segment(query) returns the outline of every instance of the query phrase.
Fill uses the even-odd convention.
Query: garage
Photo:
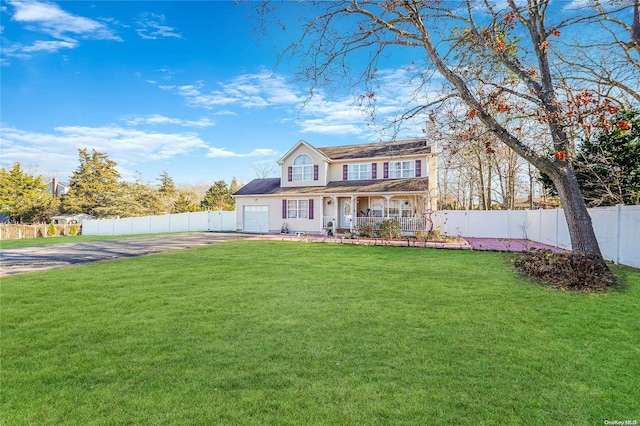
[[[254,205],[252,206],[243,206],[243,232],[252,233],[269,233],[269,217],[268,206]]]

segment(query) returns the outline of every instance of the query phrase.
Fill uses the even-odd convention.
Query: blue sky
[[[116,161],[123,178],[131,180],[141,176],[144,182],[154,183],[164,169],[179,184],[195,184],[235,178],[244,183],[256,177],[255,169],[273,163],[299,140],[303,139],[316,146],[340,145],[378,140],[386,136],[374,130],[364,112],[354,107],[352,94],[333,92],[329,95],[321,92],[301,110],[307,94],[307,84],[292,77],[295,66],[291,59],[278,63],[277,58],[283,47],[294,40],[295,30],[272,31],[262,40],[255,31],[256,22],[251,16],[251,3],[238,6],[229,1],[76,1],[2,0],[0,13],[2,37],[1,96],[1,164],[8,168],[18,161],[25,168],[49,178],[55,176],[64,181],[78,165],[77,148],[94,148]],[[400,111],[399,94],[408,89],[393,86],[404,58],[395,58],[398,67],[380,71],[389,83],[378,96],[378,108],[388,114]],[[290,3],[291,17],[297,16],[296,5]]]

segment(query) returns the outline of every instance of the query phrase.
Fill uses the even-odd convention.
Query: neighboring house
[[[69,183],[58,182],[57,178],[53,178],[48,184],[47,192],[53,195],[54,198],[58,198],[63,195],[69,192],[70,188]]]
[[[90,215],[82,213],[77,214],[61,215],[50,217],[51,221],[55,224],[61,224],[65,225],[72,224],[81,224],[83,220],[93,219],[94,217]]]
[[[284,227],[289,233],[301,232],[317,234],[331,230],[341,232],[353,231],[361,223],[379,222],[392,217],[400,222],[405,233],[427,228],[427,211],[436,209],[436,160],[429,144],[424,140],[406,140],[402,141],[319,148],[301,140],[277,162],[281,167],[281,178],[254,179],[235,193],[238,231],[253,233],[279,233]]]

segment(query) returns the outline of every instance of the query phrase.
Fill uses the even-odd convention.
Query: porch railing
[[[354,226],[356,227],[360,224],[369,224],[373,223],[377,226],[385,220],[393,219],[400,223],[402,232],[409,233],[414,233],[420,230],[428,230],[430,225],[428,220],[426,218],[406,217],[356,217]]]

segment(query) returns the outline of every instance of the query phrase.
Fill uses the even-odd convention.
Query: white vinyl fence
[[[571,244],[563,209],[549,210],[466,211],[458,210],[448,210],[436,211],[433,216],[435,227],[440,229],[443,234],[454,236],[485,238],[523,238],[571,250]],[[619,206],[589,209],[599,246],[605,259],[618,263],[640,268],[640,206]]]
[[[82,220],[82,235],[124,235],[195,231],[236,231],[236,211],[207,211],[198,212],[127,218],[86,220]]]
[[[527,239],[567,249],[572,249],[563,209],[554,210],[528,210],[482,211],[445,210],[437,211],[433,214],[434,224],[444,235],[483,238],[508,238]],[[196,212],[169,215],[116,219],[82,220],[82,234],[87,235],[123,235],[174,232],[199,231],[221,231],[232,232],[236,231],[236,212]],[[589,209],[597,239],[604,258],[618,263],[640,268],[640,206],[616,206]]]

